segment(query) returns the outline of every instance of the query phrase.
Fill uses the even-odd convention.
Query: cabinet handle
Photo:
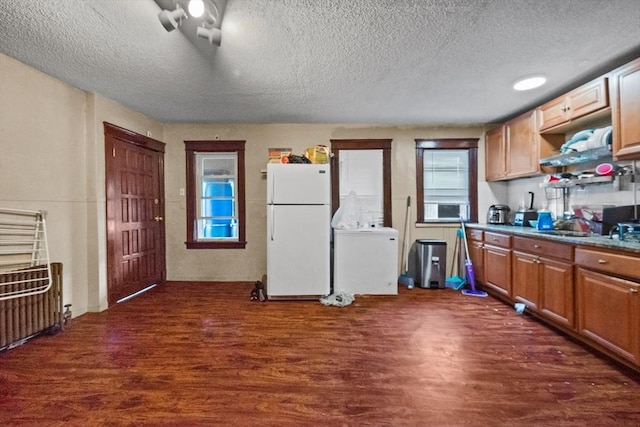
[[[607,261],[603,259],[599,259],[598,262],[600,264],[607,264]]]
[[[533,263],[537,264],[541,264],[540,263],[539,259],[535,259],[534,258]]]
[[[491,239],[495,242],[498,242],[498,239],[496,238]]]
[[[629,291],[632,294],[637,294],[638,292],[638,290],[634,288],[630,288]]]
[[[537,249],[541,248],[541,246],[537,244],[533,244],[535,245],[533,246],[536,250]]]

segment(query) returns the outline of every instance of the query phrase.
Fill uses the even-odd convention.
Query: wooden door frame
[[[113,267],[112,267],[114,240],[113,231],[114,227],[109,222],[118,219],[114,216],[110,217],[109,212],[110,207],[113,203],[114,187],[114,177],[110,175],[110,171],[108,165],[108,161],[110,154],[107,142],[108,137],[112,137],[122,142],[153,151],[161,153],[161,158],[158,171],[159,177],[158,189],[160,202],[159,205],[159,215],[165,219],[164,161],[165,143],[110,123],[105,121],[103,122],[104,128],[105,170],[105,198],[106,232],[107,276],[107,295],[109,295],[109,285],[112,281]],[[159,232],[160,238],[159,246],[161,253],[159,269],[160,269],[159,276],[162,282],[166,280],[166,237],[165,222],[161,220]],[[107,303],[112,304],[112,300]]]

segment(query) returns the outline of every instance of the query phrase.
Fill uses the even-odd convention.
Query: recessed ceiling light
[[[520,91],[524,91],[536,88],[542,86],[546,82],[546,78],[541,76],[534,76],[536,77],[531,77],[519,80],[513,86],[514,90]]]

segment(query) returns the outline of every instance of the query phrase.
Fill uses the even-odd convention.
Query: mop
[[[405,224],[404,229],[404,239],[402,251],[403,264],[402,268],[402,272],[398,279],[398,284],[404,285],[411,289],[414,287],[414,279],[408,273],[408,266],[409,238],[410,232],[409,228],[410,214],[410,196],[408,196],[407,201],[407,208]]]
[[[463,239],[465,250],[465,257],[466,255],[465,263],[467,278],[471,289],[462,289],[462,294],[464,295],[482,297],[487,297],[488,295],[486,292],[476,289],[475,282],[475,275],[473,265],[469,255],[468,245],[466,235],[463,217],[459,219],[461,220]]]

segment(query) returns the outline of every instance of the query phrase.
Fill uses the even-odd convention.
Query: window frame
[[[416,147],[416,171],[417,207],[417,218],[415,222],[425,224],[442,224],[458,222],[454,220],[424,221],[424,151],[435,149],[452,149],[467,150],[469,158],[469,194],[470,210],[468,222],[478,222],[478,167],[477,163],[479,139],[475,138],[461,139],[463,138],[446,138],[444,139],[415,139]]]
[[[391,188],[391,147],[392,139],[330,139],[332,156],[331,161],[332,187],[332,217],[340,206],[339,186],[340,184],[339,173],[340,150],[382,150],[383,156],[383,162],[382,166],[383,176],[383,223],[384,227],[392,227]]]
[[[245,145],[246,141],[234,140],[223,141],[219,140],[205,140],[203,141],[185,141],[186,175],[186,239],[185,244],[188,249],[244,249],[246,245],[246,212],[245,189]],[[197,179],[196,153],[228,153],[235,152],[237,156],[237,183],[236,187],[238,212],[238,240],[198,240],[197,223],[197,196]]]

